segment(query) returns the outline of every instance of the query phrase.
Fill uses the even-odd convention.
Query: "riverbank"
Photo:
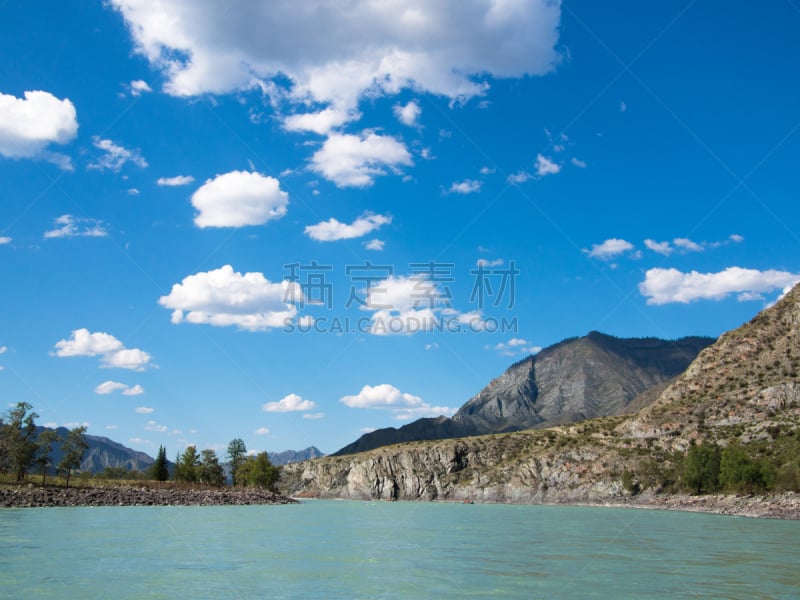
[[[29,484],[24,486],[8,485],[0,485],[0,508],[68,507],[111,506],[218,506],[282,504],[297,503],[294,499],[265,490],[250,488],[179,488],[167,487],[159,488],[140,486],[78,487],[67,488],[57,487],[43,487]]]

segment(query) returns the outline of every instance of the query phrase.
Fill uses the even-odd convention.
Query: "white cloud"
[[[629,242],[623,239],[612,238],[606,240],[600,244],[594,244],[588,253],[590,257],[599,258],[603,260],[609,260],[621,254],[634,249],[634,246]]]
[[[131,162],[142,169],[148,167],[148,163],[142,156],[139,149],[129,150],[119,145],[108,139],[102,139],[98,136],[93,136],[93,145],[98,149],[104,152],[96,161],[88,165],[88,169],[105,170],[110,170],[116,173],[128,162]]]
[[[678,248],[682,249],[688,252],[699,252],[704,250],[703,246],[687,238],[675,238],[673,241],[674,246]]]
[[[385,242],[378,239],[374,239],[364,244],[365,249],[377,251],[382,251],[384,248]]]
[[[168,3],[154,3],[148,0],[111,0],[111,4],[123,14],[138,52],[165,75],[165,92],[179,96],[218,94],[258,86],[275,101],[312,102],[353,109],[362,97],[396,93],[405,88],[461,99],[486,93],[486,77],[511,78],[549,73],[562,60],[556,49],[560,25],[560,3],[547,0],[523,2],[477,2],[411,0],[400,5],[389,2],[361,2],[350,0],[332,5],[296,0],[273,0],[267,3],[240,3],[221,17],[218,4],[209,0],[174,0]]]
[[[376,428],[370,427],[363,427],[359,429],[360,432],[366,434],[376,431]]]
[[[356,238],[366,235],[386,224],[390,224],[392,220],[391,216],[376,214],[366,213],[350,224],[341,223],[334,218],[319,223],[315,225],[306,226],[304,232],[310,237],[315,240],[324,242]]]
[[[668,241],[661,242],[657,242],[651,239],[646,239],[644,242],[645,246],[652,251],[661,254],[665,256],[669,256],[673,252],[673,248]]]
[[[293,412],[310,411],[317,407],[313,401],[302,399],[298,394],[289,394],[279,401],[266,403],[262,406],[262,410],[266,412],[277,412],[281,413],[288,412]]]
[[[151,407],[140,406],[135,408],[134,412],[138,414],[151,414],[153,413],[155,409]]]
[[[149,420],[146,424],[144,428],[147,431],[152,431],[161,433],[165,433],[167,431],[168,427],[157,422],[153,420]]]
[[[502,266],[504,263],[503,259],[488,260],[486,259],[479,259],[476,261],[476,265],[481,268],[490,268],[500,266]]]
[[[412,100],[405,105],[395,105],[393,110],[396,118],[405,125],[412,127],[418,125],[418,119],[422,112],[421,108],[417,102]]]
[[[105,428],[107,430],[115,430],[119,429],[119,425],[113,424],[109,424],[111,425],[106,425]]]
[[[535,164],[536,174],[541,177],[553,174],[557,174],[561,171],[561,166],[542,154],[538,154]]]
[[[315,152],[311,159],[311,170],[318,173],[340,187],[367,187],[372,185],[376,176],[386,175],[386,168],[398,173],[399,166],[412,166],[413,162],[410,154],[404,144],[393,137],[379,135],[367,130],[360,135],[344,134],[331,134],[321,148]]]
[[[192,196],[192,205],[199,211],[193,222],[199,227],[240,227],[252,225],[261,225],[272,219],[282,218],[287,213],[288,194],[280,189],[280,184],[277,179],[254,172],[232,171],[208,180]]]
[[[103,367],[115,367],[141,371],[147,366],[151,359],[150,354],[138,349],[126,349],[122,343],[112,335],[102,332],[90,333],[87,329],[73,330],[69,340],[61,340],[55,344],[55,356],[60,357],[91,356],[89,357],[100,356]]]
[[[97,219],[77,217],[69,214],[65,214],[55,219],[55,228],[44,233],[44,239],[68,237],[106,237],[108,233],[103,222]]]
[[[518,184],[526,182],[532,178],[531,174],[523,170],[522,170],[514,174],[512,174],[507,177],[507,181],[512,184]]]
[[[139,96],[143,93],[147,93],[152,92],[152,90],[148,83],[142,80],[135,80],[130,82],[130,91],[133,96]]]
[[[254,431],[255,435],[261,436],[270,434],[270,430],[266,427],[261,427]]]
[[[12,237],[0,236],[0,245],[10,244],[12,241]]]
[[[647,298],[647,304],[660,305],[670,303],[687,303],[701,299],[721,300],[732,294],[739,294],[742,301],[751,298],[753,294],[766,293],[792,285],[800,279],[800,274],[791,273],[786,271],[770,270],[762,271],[737,267],[729,267],[723,271],[714,273],[700,273],[696,271],[685,273],[673,268],[668,269],[656,268],[647,271],[643,282],[639,284],[639,292]]]
[[[101,395],[108,395],[121,390],[127,390],[129,386],[123,383],[111,381],[110,380],[102,383],[97,386],[94,390],[96,394]]]
[[[428,351],[432,350],[439,349],[439,344],[434,342],[435,343],[429,343],[425,345],[425,350]]]
[[[389,384],[381,384],[376,386],[365,385],[357,395],[344,396],[339,400],[343,404],[351,408],[391,410],[396,420],[408,420],[425,416],[436,416],[443,415],[450,416],[455,413],[455,408],[432,406],[424,402],[420,397],[401,392],[398,388]]]
[[[0,93],[0,155],[10,158],[33,158],[41,155],[50,143],[65,144],[76,138],[78,125],[75,107],[69,99],[60,100],[48,92],[42,91],[25,91],[23,99],[10,95]]]
[[[738,234],[730,234],[729,239],[735,243],[739,243],[743,241],[744,241],[744,237]]]
[[[135,396],[144,394],[144,389],[140,384],[136,384],[135,386],[129,387],[123,391],[123,395],[130,396]]]
[[[495,351],[501,355],[511,357],[515,356],[536,354],[543,349],[539,346],[533,345],[532,343],[522,338],[513,338],[506,342],[500,342],[493,346],[485,346],[485,349]]]
[[[283,121],[283,127],[288,131],[308,131],[323,135],[327,135],[332,131],[351,121],[359,119],[361,115],[354,111],[334,109],[329,107],[318,112],[312,113],[303,113],[295,114],[285,117]]]
[[[162,177],[157,180],[157,185],[162,186],[181,186],[190,184],[194,182],[194,177],[192,176],[179,175],[172,177]]]
[[[459,182],[453,182],[447,193],[455,193],[464,195],[479,192],[481,188],[481,182],[476,180],[468,180],[470,179]]]
[[[306,413],[302,415],[303,420],[304,419],[313,420],[317,420],[321,419],[325,417],[325,413],[323,412],[318,412],[316,413]]]
[[[483,175],[488,175],[493,174],[495,173],[495,169],[487,166],[485,166],[480,169],[480,173]]]
[[[176,324],[185,321],[196,324],[208,324],[216,326],[236,326],[243,330],[258,331],[284,326],[286,320],[294,318],[297,312],[295,306],[289,303],[303,300],[303,295],[298,283],[283,281],[273,284],[260,272],[236,273],[229,264],[218,269],[187,276],[178,284],[174,284],[169,295],[160,298],[158,303],[166,308],[173,309],[172,322]]]
[[[137,196],[140,195],[140,191],[136,188],[132,188],[128,189],[128,194],[133,196]]]
[[[2,346],[1,348],[0,346],[0,355],[5,353],[7,352],[7,348],[6,346]]]
[[[584,161],[577,158],[573,157],[570,162],[575,166],[582,169],[587,167],[587,163]]]

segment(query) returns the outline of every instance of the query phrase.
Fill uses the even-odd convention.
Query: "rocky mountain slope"
[[[84,454],[79,470],[84,472],[95,473],[100,473],[109,467],[137,471],[145,471],[154,463],[154,459],[145,453],[134,450],[105,437],[90,435],[84,435],[89,447]],[[56,465],[62,460],[61,443],[56,443],[51,456],[51,464]],[[61,427],[56,430],[61,439],[65,439],[68,433],[66,428]],[[43,427],[37,427],[37,435],[46,429]]]
[[[713,342],[712,338],[692,337],[675,340],[663,340],[655,338],[629,339],[618,338],[592,331],[587,336],[565,340],[513,365],[465,404],[452,418],[421,419],[398,429],[393,428],[381,429],[363,436],[334,454],[344,455],[401,442],[451,438],[540,428],[598,417],[631,413],[640,407],[642,393],[681,374],[699,352]]]
[[[667,385],[649,406],[632,416],[613,416],[543,429],[456,439],[408,443],[380,448],[359,454],[328,457],[283,468],[282,486],[290,494],[325,498],[534,502],[614,501],[642,490],[644,496],[660,493],[680,474],[676,469],[690,444],[716,442],[723,446],[738,440],[753,455],[760,454],[779,467],[796,464],[800,419],[800,286],[749,323],[722,336],[716,343],[702,351],[686,372]],[[496,390],[521,390],[509,379],[493,382]]]
[[[326,455],[314,446],[309,447],[298,451],[292,450],[288,450],[280,452],[268,452],[268,456],[271,463],[276,466],[281,466],[287,464],[299,462],[325,456]]]

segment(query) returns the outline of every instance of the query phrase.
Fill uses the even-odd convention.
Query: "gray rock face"
[[[586,337],[565,340],[513,365],[464,405],[452,418],[421,419],[398,429],[383,429],[367,434],[339,451],[335,455],[351,454],[392,444],[413,441],[443,439],[485,434],[508,432],[576,422],[591,418],[635,412],[648,397],[641,395],[654,386],[662,384],[682,373],[702,349],[714,342],[712,338],[692,337],[675,340],[663,340],[654,338],[622,339],[591,331]]]
[[[288,450],[280,452],[270,452],[267,454],[272,465],[279,466],[304,461],[325,456],[326,455],[314,446],[309,447],[298,451],[292,450]]]

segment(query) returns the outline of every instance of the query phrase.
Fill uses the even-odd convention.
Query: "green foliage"
[[[36,455],[34,461],[41,469],[42,477],[42,485],[45,485],[46,473],[47,469],[51,464],[51,454],[53,449],[53,445],[61,441],[60,437],[56,431],[51,429],[45,429],[38,437]]]
[[[202,451],[200,464],[198,468],[198,478],[200,483],[218,487],[224,485],[225,481],[225,477],[224,472],[216,454],[213,449],[206,449]]]
[[[199,478],[198,468],[200,464],[200,460],[195,446],[188,446],[182,455],[180,455],[176,462],[175,477],[175,481],[180,481],[190,483],[197,482]]]
[[[728,491],[741,492],[763,492],[774,487],[776,476],[776,468],[768,460],[762,459],[754,460],[737,440],[733,440],[722,452],[720,466],[719,480],[722,487]]]
[[[79,468],[84,454],[88,446],[84,436],[86,430],[86,426],[81,426],[71,429],[68,433],[61,447],[62,453],[62,458],[58,466],[59,470],[66,471],[66,480],[65,487],[69,487],[70,476],[73,470]]]
[[[715,444],[706,444],[698,445],[692,444],[683,462],[683,480],[686,487],[692,492],[697,494],[714,492],[719,489],[720,457],[719,447]]]
[[[245,460],[247,451],[244,441],[240,438],[236,438],[229,443],[227,451],[227,457],[230,465],[232,481],[234,488],[238,482],[238,471],[243,461]]]
[[[148,471],[148,477],[157,481],[167,481],[169,478],[168,464],[166,456],[166,451],[162,444],[160,447],[155,461]]]
[[[22,481],[33,464],[37,448],[35,441],[35,420],[39,416],[32,410],[33,406],[26,402],[18,402],[14,408],[10,409],[0,421],[0,470],[14,475],[17,481]]]
[[[622,477],[622,481],[623,489],[627,492],[632,495],[638,495],[641,491],[641,486],[639,482],[635,479],[634,473],[626,469],[623,472]]]
[[[279,475],[279,469],[272,465],[266,452],[262,452],[254,457],[248,457],[241,463],[239,470],[239,479],[242,485],[250,487],[259,487],[268,489],[273,491]]]

